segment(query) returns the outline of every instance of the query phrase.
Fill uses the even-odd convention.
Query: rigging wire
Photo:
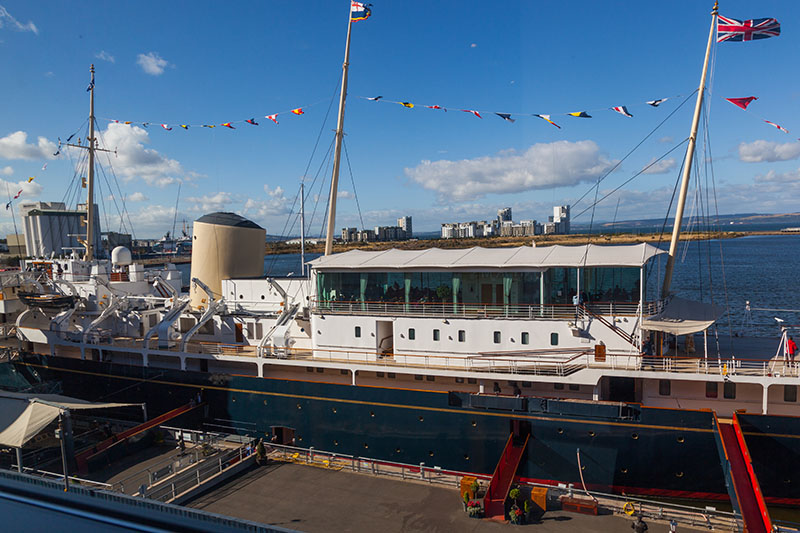
[[[343,138],[343,142],[346,160],[349,172],[355,200],[357,207],[362,230],[364,229],[364,223],[362,213],[359,202],[355,184],[348,151],[347,146]]]
[[[690,94],[652,130],[635,146],[620,160],[602,175],[598,179],[597,185],[601,182],[613,172],[650,137],[679,110],[682,108],[697,91],[696,89]],[[594,186],[592,186],[576,201],[572,205],[572,210],[590,193]]]

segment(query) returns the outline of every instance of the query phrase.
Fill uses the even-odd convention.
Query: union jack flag
[[[718,21],[717,42],[730,41],[748,41],[767,38],[780,35],[780,23],[774,18],[762,18],[742,21],[718,15]]]

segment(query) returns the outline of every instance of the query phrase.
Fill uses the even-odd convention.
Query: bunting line
[[[749,96],[751,97],[729,98],[722,98],[725,100],[747,112],[752,114],[764,122],[787,134],[791,133],[787,129],[776,123],[768,120],[754,113],[747,108],[753,102],[759,98],[755,96]]]
[[[421,108],[446,111],[450,109],[457,109],[463,112],[471,114],[478,118],[483,118],[484,115],[495,115],[504,121],[511,124],[515,123],[518,117],[536,117],[546,121],[557,128],[562,129],[552,118],[556,116],[566,116],[575,118],[590,119],[594,117],[590,112],[604,110],[612,110],[627,117],[633,117],[627,106],[613,106],[589,110],[574,111],[563,113],[539,113],[519,112],[515,113],[477,109],[465,109],[437,104],[417,104],[413,102],[404,100],[389,100],[382,95],[372,96],[358,96],[354,97],[368,101],[393,104],[410,109]],[[645,101],[635,105],[646,105],[655,108],[668,100],[681,98],[682,94]]]

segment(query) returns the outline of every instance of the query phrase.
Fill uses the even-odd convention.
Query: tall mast
[[[90,68],[91,78],[89,87],[90,91],[90,105],[88,151],[88,195],[86,211],[87,221],[86,220],[87,235],[85,244],[86,250],[84,260],[89,261],[94,259],[94,199],[94,166],[95,132],[94,99],[95,71],[93,63]]]
[[[305,228],[304,230],[305,223],[304,200],[304,183],[305,182],[301,181],[300,190],[300,220],[301,226],[300,230],[301,246],[301,272],[303,277],[305,277],[305,262],[304,258],[305,254]]]
[[[712,12],[712,17],[705,56],[692,125],[683,168],[681,187],[675,217],[662,290],[662,298],[668,297],[673,272],[679,238],[693,160],[700,115],[702,105],[709,60],[716,24],[718,12],[718,2],[715,2]]]
[[[338,187],[338,181],[340,168],[341,148],[344,133],[343,128],[348,76],[350,41],[352,24],[351,5],[348,1],[348,27],[345,51],[339,107],[336,135],[336,142],[334,156],[330,196],[329,200],[328,219],[325,252],[326,256],[331,254],[333,245],[335,222],[336,206]]]

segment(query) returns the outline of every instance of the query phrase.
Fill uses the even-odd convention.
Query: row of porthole
[[[676,436],[676,441],[679,443],[684,443],[685,439],[683,435]],[[639,433],[632,433],[630,437],[634,440],[639,440]],[[591,430],[587,432],[590,437],[596,437],[596,432]],[[559,434],[564,434],[564,429],[559,427],[556,432]]]

